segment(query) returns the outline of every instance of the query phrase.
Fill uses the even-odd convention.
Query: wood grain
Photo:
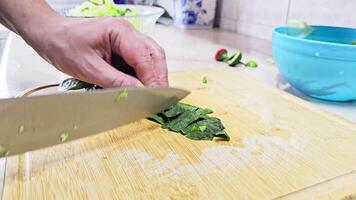
[[[303,101],[283,92],[264,86],[234,70],[225,69],[182,72],[171,75],[171,85],[189,89],[193,93],[184,102],[213,109],[214,115],[222,119],[231,138],[231,142],[209,141],[192,141],[181,135],[161,129],[158,124],[143,120],[85,139],[9,158],[7,164],[4,192],[4,199],[260,199],[270,199],[282,197],[356,170],[356,125],[315,108]],[[203,75],[208,77],[208,84],[202,84]],[[353,195],[348,189],[343,195]]]

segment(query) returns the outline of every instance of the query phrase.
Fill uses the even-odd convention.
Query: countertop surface
[[[248,60],[252,59],[256,60],[259,65],[258,69],[249,69],[242,67],[235,67],[239,70],[264,83],[290,93],[312,103],[316,106],[327,110],[349,120],[356,122],[356,102],[350,102],[342,103],[319,101],[305,96],[294,89],[282,78],[273,62],[271,51],[271,43],[268,41],[257,39],[215,29],[193,30],[185,30],[175,27],[167,27],[158,25],[155,30],[152,36],[166,51],[169,72],[206,68],[218,68],[229,67],[224,63],[216,62],[212,59],[218,48],[227,48],[231,53],[239,49],[243,52],[243,59]],[[20,92],[28,88],[50,83],[57,83],[66,76],[62,74],[36,54],[24,41],[12,33],[7,42],[0,68],[0,98],[12,97],[17,95]]]
[[[215,29],[207,30],[185,30],[175,27],[157,26],[152,36],[166,51],[169,72],[206,68],[224,68],[229,67],[224,63],[214,62],[213,57],[217,49],[222,48],[227,48],[231,53],[240,49],[243,53],[243,59],[248,60],[252,59],[257,61],[260,66],[256,69],[250,69],[239,66],[236,69],[263,83],[280,89],[293,94],[309,102],[318,107],[340,116],[351,121],[356,122],[356,102],[339,103],[331,102],[323,102],[306,97],[295,90],[280,76],[276,67],[273,62],[271,51],[271,43],[268,41],[257,39]],[[52,83],[57,83],[66,76],[62,74],[36,54],[23,40],[14,34],[10,34],[6,42],[0,43],[6,45],[0,45],[0,53],[1,55],[1,46],[5,46],[3,56],[0,55],[0,98],[14,97],[20,92],[31,87],[39,86]],[[3,158],[0,163],[0,173],[3,174],[5,160]],[[0,175],[0,182],[2,177]]]

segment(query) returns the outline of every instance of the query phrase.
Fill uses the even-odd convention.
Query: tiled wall
[[[356,0],[219,0],[219,11],[218,18],[219,26],[223,29],[237,32],[242,34],[249,35],[269,40],[271,40],[272,31],[273,27],[284,24],[290,19],[294,19],[306,21],[310,24],[356,27]]]

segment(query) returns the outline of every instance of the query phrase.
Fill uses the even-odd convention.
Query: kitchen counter
[[[214,62],[213,57],[217,49],[222,48],[227,48],[231,53],[240,49],[243,53],[244,60],[255,59],[260,66],[256,69],[250,69],[242,67],[236,67],[236,69],[263,83],[283,90],[308,101],[314,105],[354,122],[356,122],[356,102],[342,103],[333,103],[323,102],[306,97],[293,89],[280,76],[271,58],[271,45],[269,41],[262,40],[222,31],[218,30],[184,30],[174,27],[157,26],[156,31],[152,34],[156,41],[166,49],[167,59],[170,72],[207,68],[224,68],[229,67],[224,63]],[[57,83],[66,76],[55,69],[36,54],[22,39],[17,36],[12,34],[10,36],[1,61],[0,70],[0,98],[13,97],[25,89],[46,84]],[[3,158],[2,163],[5,163]]]
[[[160,45],[166,49],[168,68],[169,72],[207,68],[220,68],[229,67],[224,63],[214,62],[213,57],[217,49],[222,48],[227,48],[231,53],[238,49],[242,51],[244,60],[255,59],[260,66],[256,69],[249,69],[242,67],[236,67],[236,69],[251,76],[259,81],[290,93],[312,103],[316,106],[327,110],[351,121],[356,122],[356,102],[338,103],[315,100],[305,96],[294,89],[280,76],[271,56],[271,43],[268,41],[257,39],[215,29],[209,30],[185,30],[175,27],[167,27],[158,25],[152,35]],[[3,65],[0,69],[0,98],[11,97],[15,96],[20,92],[28,88],[50,83],[57,83],[65,77],[65,76],[58,71],[40,57],[21,39],[13,34],[9,36],[10,43],[5,51],[5,55],[2,61]]]

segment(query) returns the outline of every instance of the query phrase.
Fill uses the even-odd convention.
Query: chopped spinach
[[[147,119],[158,123],[162,125],[162,128],[168,129],[175,132],[178,132],[184,135],[188,138],[194,140],[212,140],[216,137],[229,142],[230,138],[224,130],[225,129],[220,119],[213,117],[207,116],[213,113],[213,110],[206,108],[201,108],[191,105],[182,103],[178,103],[170,107],[157,114],[152,116]],[[92,90],[101,89],[98,86],[81,81],[77,79],[72,78],[66,80],[62,82],[61,86],[62,90],[68,91],[69,90],[77,90],[84,89],[88,91]],[[128,91],[126,88],[116,94],[115,101],[117,102],[124,98],[128,97]],[[65,142],[69,137],[69,132],[62,132],[59,136],[61,142]]]
[[[151,117],[149,119],[158,123],[162,125],[162,127],[170,130],[176,132],[178,132],[184,135],[188,138],[194,140],[212,140],[216,137],[227,141],[231,139],[224,130],[225,128],[220,119],[213,117],[207,115],[213,113],[212,109],[203,108],[181,103],[177,103],[179,104],[174,105],[158,114]]]
[[[122,99],[124,99],[128,97],[128,92],[127,88],[124,88],[124,89],[118,92],[115,98],[115,102],[118,102]]]
[[[196,111],[199,116],[200,114],[200,116],[209,114],[213,113],[213,110],[206,108],[198,108]]]
[[[202,80],[203,84],[207,84],[208,83],[208,79],[207,76],[204,76]]]
[[[9,150],[5,147],[6,146],[0,145],[0,158],[5,157],[9,154]]]
[[[171,117],[175,117],[185,112],[186,111],[195,111],[199,108],[194,106],[182,103],[179,103],[163,111],[162,114],[166,117],[170,118]]]
[[[65,142],[69,137],[69,133],[65,131],[64,131],[60,133],[59,138],[61,142]]]
[[[177,132],[182,131],[192,123],[199,119],[199,115],[194,111],[185,111],[185,112],[181,114],[181,115],[169,122],[170,123],[165,124],[165,127],[173,131]]]
[[[82,81],[74,78],[69,78],[65,80],[60,84],[60,89],[64,91],[75,90],[79,90],[84,89],[88,91],[99,89],[102,89],[99,86]]]
[[[148,119],[156,122],[161,124],[162,126],[165,122],[165,121],[162,115],[161,117],[161,114],[156,114],[158,115],[153,115],[150,117]]]

